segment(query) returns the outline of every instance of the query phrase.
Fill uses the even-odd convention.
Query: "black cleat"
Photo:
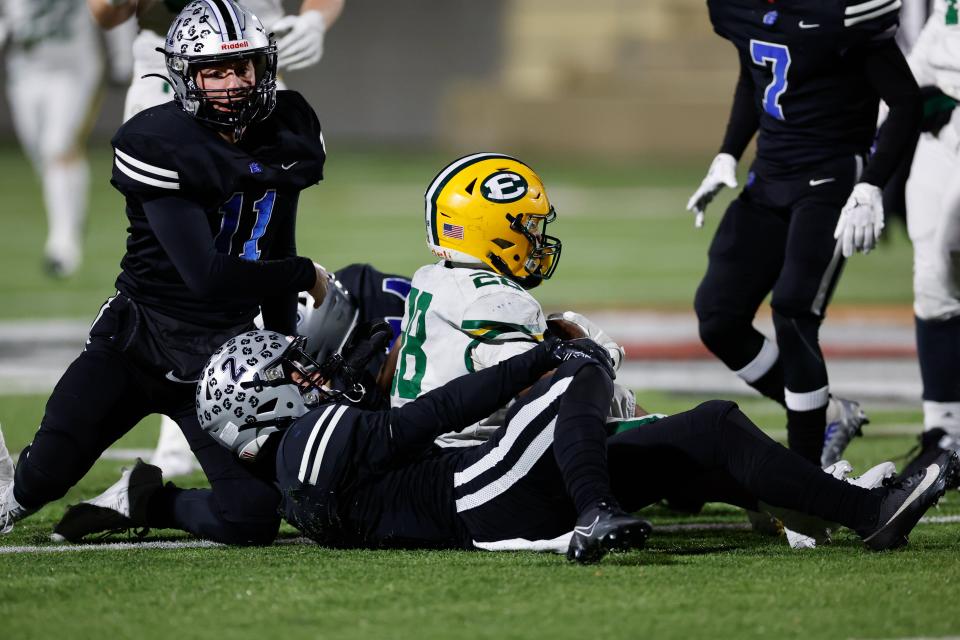
[[[646,520],[629,515],[605,502],[600,502],[596,507],[581,515],[573,531],[566,556],[569,561],[583,564],[598,563],[605,553],[613,551],[624,551],[643,548],[653,526]]]
[[[898,548],[907,544],[909,533],[928,509],[936,504],[948,489],[956,486],[960,479],[960,458],[956,452],[944,451],[924,468],[909,475],[903,475],[886,489],[886,494],[882,500],[877,524],[874,528],[858,531],[865,544],[870,548],[878,551]]]
[[[144,463],[138,458],[136,463],[132,469],[123,469],[120,480],[94,499],[69,506],[67,512],[55,527],[52,537],[56,541],[64,540],[78,542],[88,535],[97,533],[108,534],[134,530],[138,537],[143,537],[148,531],[146,520],[147,504],[151,495],[162,486],[162,472],[158,467]]]
[[[947,433],[944,429],[937,427],[923,431],[918,438],[918,443],[905,457],[916,454],[904,468],[900,475],[906,477],[924,468],[945,451],[952,450],[960,450],[960,441]]]

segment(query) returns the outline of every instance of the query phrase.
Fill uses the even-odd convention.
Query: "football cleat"
[[[580,516],[573,531],[567,551],[566,556],[569,561],[584,564],[596,563],[609,551],[624,551],[643,548],[653,526],[646,520],[632,516],[605,502],[600,503]]]
[[[752,530],[759,534],[774,537],[780,536],[783,531],[783,524],[775,517],[764,511],[745,510],[746,515]]]
[[[870,548],[878,551],[898,548],[907,544],[909,533],[927,510],[935,504],[948,488],[955,486],[960,482],[960,458],[955,451],[944,451],[923,469],[909,475],[903,475],[887,488],[881,504],[877,524],[872,528],[858,531],[865,544]]]
[[[146,523],[147,505],[150,496],[162,486],[162,472],[158,467],[144,463],[138,458],[136,463],[132,469],[124,468],[118,481],[97,497],[68,507],[67,511],[55,528],[51,538],[56,541],[78,542],[88,535],[96,533],[107,534],[133,530],[138,537],[143,537],[149,530]]]
[[[858,477],[854,478],[847,477],[853,468],[847,460],[841,460],[824,469],[824,472],[839,480],[844,480],[849,483],[865,489],[873,489],[881,486],[896,473],[896,466],[891,462],[883,462],[869,469]],[[794,516],[802,518],[801,525],[791,519],[791,524],[808,531],[810,536],[785,526],[784,531],[792,549],[806,549],[815,548],[818,542],[823,543],[831,541],[832,532],[838,525],[829,524],[811,529],[807,528],[816,522],[824,524],[822,520],[816,519],[806,516]]]
[[[845,450],[853,438],[862,434],[862,426],[869,423],[868,418],[858,402],[831,395],[827,408],[827,422],[824,434],[824,442],[821,457],[821,467],[827,468],[841,459]]]
[[[902,475],[906,476],[924,468],[944,451],[950,450],[960,452],[960,437],[948,434],[946,430],[938,427],[924,431],[919,437],[918,445],[904,456],[909,457],[916,452],[916,454],[904,468]]]

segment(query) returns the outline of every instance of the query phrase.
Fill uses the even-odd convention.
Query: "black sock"
[[[802,457],[819,466],[823,446],[826,417],[826,406],[809,411],[799,411],[787,410],[787,432],[789,448],[794,451]]]
[[[606,442],[605,421],[612,393],[612,381],[598,366],[586,366],[579,368],[570,385],[561,397],[554,432],[554,455],[569,494],[579,514],[583,513],[601,501],[605,501],[618,508],[616,500],[612,497],[606,455]]]
[[[960,316],[944,320],[925,320],[915,317],[916,339],[923,389],[923,399],[936,402],[960,402],[960,374],[958,374],[957,363],[960,358]]]

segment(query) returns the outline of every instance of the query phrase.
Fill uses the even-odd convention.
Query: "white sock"
[[[923,401],[924,424],[925,430],[939,427],[944,429],[949,434],[955,437],[960,436],[960,402],[945,402]]]
[[[82,255],[82,234],[87,211],[89,192],[89,169],[86,158],[78,158],[65,161],[53,161],[45,163],[42,177],[44,197],[48,222],[48,235],[45,249],[47,257],[61,260],[68,269],[74,269],[79,265]]]

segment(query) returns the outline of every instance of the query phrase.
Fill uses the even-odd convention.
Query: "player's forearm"
[[[747,146],[759,127],[759,116],[753,102],[754,88],[752,77],[748,68],[741,62],[740,70],[725,136],[719,153],[726,153],[739,160]]]
[[[323,17],[325,29],[329,29],[340,16],[344,6],[345,0],[304,0],[301,6],[299,13],[303,14],[309,11],[319,11]]]
[[[487,417],[502,407],[520,391],[536,382],[542,375],[553,368],[554,364],[545,347],[539,346],[485,370],[457,378],[403,406],[391,410],[392,437],[397,445],[410,449],[426,446],[438,436],[449,431],[458,431]]]
[[[203,208],[191,201],[175,197],[155,199],[144,204],[144,211],[154,233],[187,287],[198,296],[207,297],[238,296],[251,299],[311,289],[316,281],[316,270],[311,259],[300,257],[285,258],[277,260],[248,260],[217,252]]]
[[[87,0],[88,7],[96,23],[103,29],[111,29],[121,24],[131,17],[136,12],[137,4],[137,0]]]
[[[869,80],[889,107],[889,113],[877,138],[875,150],[860,181],[880,187],[884,186],[894,172],[901,157],[914,144],[918,131],[923,109],[920,91],[907,63],[894,41],[890,39],[870,52],[866,60],[865,69]]]

